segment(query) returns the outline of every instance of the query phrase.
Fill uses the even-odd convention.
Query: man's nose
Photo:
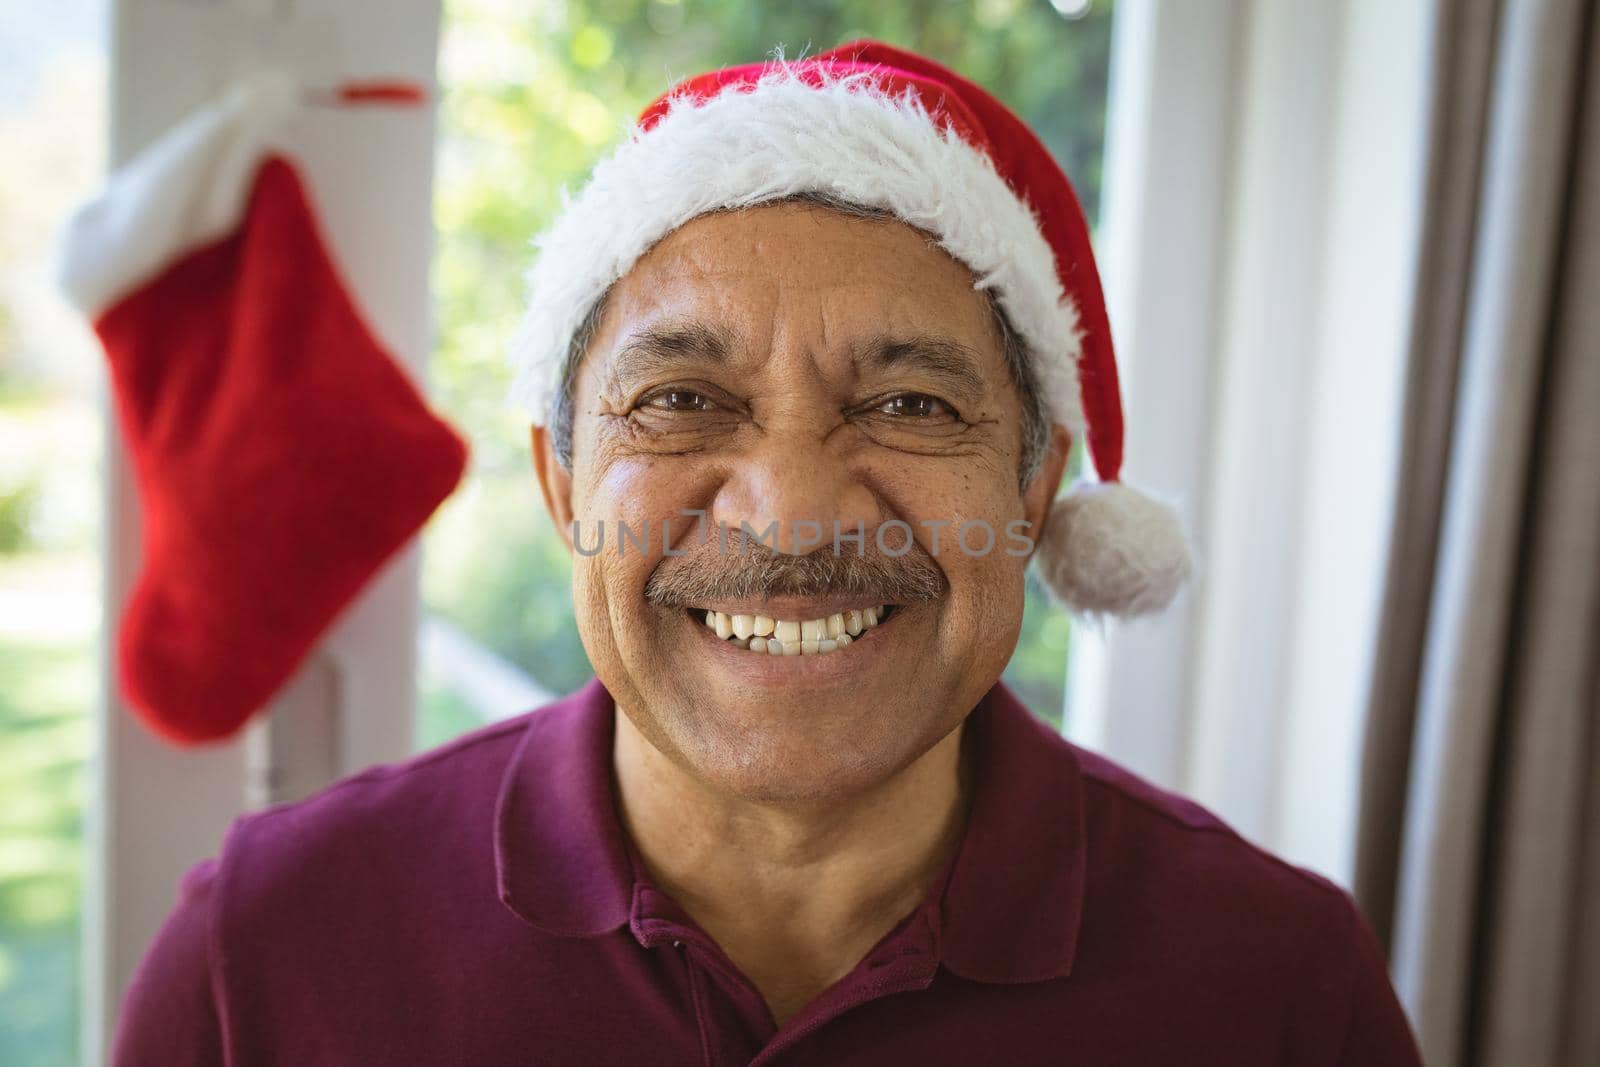
[[[718,491],[711,518],[733,530],[741,529],[777,551],[797,555],[834,545],[837,529],[840,553],[858,552],[857,532],[868,542],[881,519],[879,500],[842,459],[809,440],[803,444],[771,433],[732,464],[729,476]]]

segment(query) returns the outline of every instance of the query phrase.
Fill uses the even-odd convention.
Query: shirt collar
[[[1082,913],[1087,857],[1080,769],[1072,746],[1032,716],[1003,683],[997,682],[967,718],[975,748],[972,806],[960,848],[932,892],[943,896],[925,903],[936,908],[940,963],[962,978],[993,983],[1035,982],[1066,975],[1071,968]],[[527,728],[503,776],[495,816],[495,853],[500,900],[528,923],[553,935],[585,937],[606,933],[630,922],[637,882],[611,787],[614,701],[596,678],[571,695],[528,716]]]
[[[529,715],[526,730],[503,776],[495,817],[495,852],[500,900],[531,924],[555,935],[587,937],[604,933],[629,920],[634,878],[612,792],[613,699],[597,679],[592,679],[574,693]]]
[[[967,725],[975,748],[972,807],[943,901],[941,920],[941,964],[966,979],[1000,983],[1036,982],[1069,974],[1075,952],[1086,884],[1087,848],[1081,774],[1073,746],[1033,716],[1002,682],[997,682],[968,716]]]

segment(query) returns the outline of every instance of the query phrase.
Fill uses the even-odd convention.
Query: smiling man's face
[[[535,459],[552,515],[569,540],[574,519],[584,553],[572,558],[580,634],[597,675],[641,734],[668,759],[713,790],[755,800],[824,800],[866,790],[904,769],[954,729],[1000,674],[1015,646],[1022,618],[1025,557],[1020,537],[1036,536],[1065,464],[1066,431],[1056,428],[1040,473],[1025,489],[1018,484],[1024,412],[989,305],[968,271],[923,234],[897,221],[858,219],[814,205],[787,203],[698,217],[662,240],[613,287],[575,379],[571,471],[559,469],[547,431],[534,429]],[[709,611],[755,626],[756,647],[736,633],[724,638],[706,621]],[[758,544],[741,556],[740,524],[762,535],[776,525],[775,553]],[[854,540],[832,541],[835,525],[846,534],[865,531],[865,557]],[[801,649],[769,649],[799,629]],[[621,540],[622,524],[649,544]]]

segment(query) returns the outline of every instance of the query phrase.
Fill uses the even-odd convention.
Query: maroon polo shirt
[[[778,1028],[754,985],[670,897],[650,883],[614,809],[611,765],[614,702],[596,680],[570,697],[402,763],[371,768],[306,799],[239,818],[218,855],[185,874],[178,904],[148,952],[125,1000],[113,1052],[115,1064],[925,1064],[1419,1064],[1418,1054],[1373,935],[1348,895],[1333,883],[1254,848],[1208,812],[1063,739],[1038,722],[998,683],[970,714],[976,773],[965,837],[924,900],[840,980]]]

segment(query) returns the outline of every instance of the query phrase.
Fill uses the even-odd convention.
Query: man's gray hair
[[[1050,417],[1027,344],[1011,322],[992,289],[982,290],[1001,341],[1004,360],[1021,402],[1021,458],[1018,483],[1025,488],[1037,474],[1049,443]],[[591,343],[612,291],[609,286],[588,310],[569,342],[549,424],[556,458],[563,469],[570,472],[575,411],[574,385],[578,366]],[[873,221],[897,219],[889,210],[856,203],[821,192],[802,192],[763,202],[762,206],[780,203],[800,203],[822,207],[852,218]]]

